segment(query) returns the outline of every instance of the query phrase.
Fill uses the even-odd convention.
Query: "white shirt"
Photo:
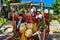
[[[21,21],[20,19],[17,25],[17,28],[21,27],[20,26]]]
[[[31,10],[31,12],[35,12],[34,11],[36,12],[36,8],[34,6]]]
[[[40,14],[35,17],[37,18],[42,18],[42,14]]]

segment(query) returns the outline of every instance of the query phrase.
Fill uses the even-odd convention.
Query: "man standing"
[[[20,37],[21,37],[21,33],[19,29],[20,29],[20,27],[21,23],[22,23],[26,22],[24,18],[23,20],[23,15],[21,13],[16,21],[16,32],[19,36]]]
[[[24,19],[22,14],[20,14],[16,22],[16,27],[18,31],[20,27],[20,24],[26,22],[25,19]]]
[[[3,8],[2,6],[2,13],[4,17],[4,18],[8,18],[8,9],[5,5]]]

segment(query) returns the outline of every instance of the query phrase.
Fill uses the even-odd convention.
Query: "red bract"
[[[31,22],[31,19],[29,18],[28,17],[26,21],[29,23]]]
[[[34,12],[32,12],[30,16],[34,16]]]
[[[49,13],[44,13],[45,18],[49,18]]]
[[[30,40],[35,40],[32,38],[30,38]]]
[[[35,23],[34,20],[31,20],[31,23]]]
[[[46,19],[45,21],[45,22],[48,27],[49,23]]]
[[[28,16],[24,13],[23,16],[25,18]]]
[[[19,36],[20,38],[21,36],[21,34],[19,30],[18,29],[17,33]]]
[[[19,15],[17,14],[15,14],[14,17],[14,19],[18,19]],[[12,20],[13,19],[13,15],[11,13],[10,15],[10,19]]]
[[[15,14],[14,17],[14,19],[18,19],[19,15],[17,14]]]

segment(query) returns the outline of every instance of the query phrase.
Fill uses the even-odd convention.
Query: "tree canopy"
[[[60,14],[60,0],[56,0],[56,2],[52,4],[52,8],[54,9],[54,14]]]

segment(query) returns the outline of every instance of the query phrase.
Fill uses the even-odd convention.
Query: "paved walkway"
[[[48,36],[48,40],[60,40],[60,33],[52,33],[52,31],[50,31],[50,35]],[[60,29],[60,25],[58,21],[54,20],[53,19],[51,23],[50,21],[50,29],[51,27]]]
[[[60,28],[60,23],[56,20],[52,20],[52,22],[50,22],[50,27],[53,27]]]

